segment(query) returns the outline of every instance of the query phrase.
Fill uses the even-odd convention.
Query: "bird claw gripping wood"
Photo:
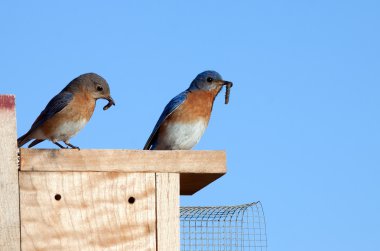
[[[228,104],[229,103],[230,89],[233,85],[231,82],[228,82],[224,85],[226,85],[225,100],[225,104]]]

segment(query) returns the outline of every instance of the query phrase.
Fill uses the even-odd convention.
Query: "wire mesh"
[[[181,233],[181,250],[186,251],[199,251],[203,250],[212,251],[233,251],[244,250],[267,251],[267,246],[266,229],[264,213],[260,202],[253,203],[235,206],[180,207]]]

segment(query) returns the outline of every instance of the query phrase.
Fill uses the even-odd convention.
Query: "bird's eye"
[[[97,86],[97,91],[103,91],[103,87],[101,86]]]
[[[213,78],[209,77],[207,78],[207,82],[211,83],[213,80]]]

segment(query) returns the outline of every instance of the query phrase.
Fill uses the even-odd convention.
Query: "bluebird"
[[[76,149],[80,148],[69,143],[70,138],[77,134],[87,123],[90,119],[94,111],[97,99],[104,99],[108,100],[108,104],[102,109],[106,110],[115,103],[110,94],[110,89],[106,80],[100,76],[94,73],[88,73],[79,76],[73,80],[59,93],[54,97],[50,101],[45,108],[37,118],[27,133],[18,139],[18,147],[22,146],[31,140],[34,139],[28,147],[30,148],[47,139],[51,141],[61,148],[66,148],[70,147]],[[62,146],[58,141],[63,141],[67,147]]]
[[[214,71],[206,71],[201,73],[193,80],[188,89],[173,98],[166,106],[144,147],[144,150],[190,150],[198,143],[208,125],[214,101],[216,97],[225,84],[227,87],[227,93],[232,85],[231,82],[223,80],[220,74]]]

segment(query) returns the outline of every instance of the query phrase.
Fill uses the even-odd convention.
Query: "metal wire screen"
[[[181,250],[186,251],[215,250],[232,251],[245,250],[266,251],[267,245],[265,219],[261,203],[257,202],[248,204],[233,206],[201,207],[180,207],[181,233]]]

